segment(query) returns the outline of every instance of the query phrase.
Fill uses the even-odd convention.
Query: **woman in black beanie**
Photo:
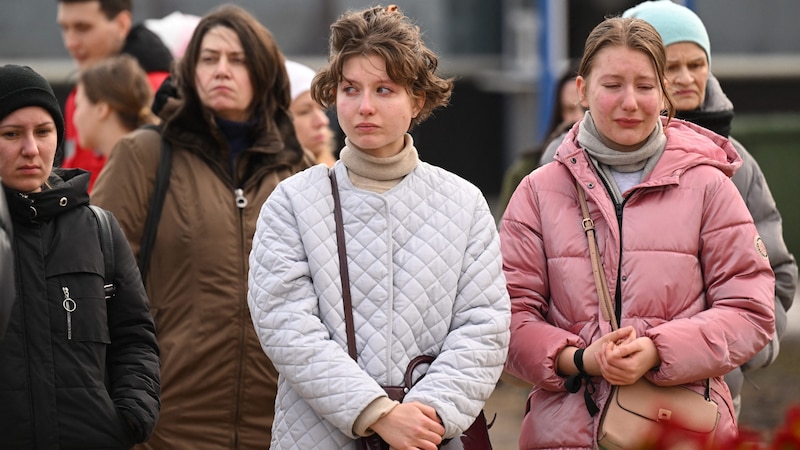
[[[103,249],[97,220],[89,206],[88,188],[89,173],[80,169],[53,169],[54,160],[64,140],[64,123],[59,104],[48,82],[29,67],[7,65],[0,67],[0,175],[14,230],[12,243],[17,287],[6,334],[0,342],[0,419],[0,447],[38,449],[69,448],[126,449],[147,439],[158,417],[160,387],[158,347],[144,289],[130,248],[116,220],[110,220],[113,246]],[[117,292],[109,299],[105,298],[106,267],[114,268],[112,280]],[[103,250],[113,263],[107,267]]]

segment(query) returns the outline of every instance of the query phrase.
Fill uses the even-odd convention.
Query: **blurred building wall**
[[[490,197],[498,193],[503,172],[520,152],[538,142],[540,113],[543,31],[549,25],[561,28],[556,35],[565,42],[556,42],[565,56],[580,51],[585,34],[606,16],[619,13],[637,1],[623,0],[394,0],[423,30],[427,43],[439,54],[441,71],[457,79],[452,104],[414,131],[424,159],[458,173],[478,185]],[[732,2],[728,0],[690,0],[689,4],[703,18],[711,36],[713,57],[712,68],[736,106],[738,116],[800,111],[800,8],[796,8],[796,0],[783,0]],[[56,0],[1,0],[5,19],[0,31],[0,63],[23,62],[49,77],[60,96],[65,96],[74,81],[75,68],[62,45],[56,19]],[[326,61],[329,26],[344,10],[364,7],[377,3],[358,0],[238,0],[232,2],[249,10],[270,29],[287,56],[317,67]],[[174,11],[202,15],[221,4],[218,0],[133,0],[135,21],[165,16]],[[544,5],[561,13],[565,23],[547,24],[541,16]]]

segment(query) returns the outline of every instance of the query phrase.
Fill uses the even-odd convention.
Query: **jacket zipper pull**
[[[248,202],[247,198],[244,195],[243,189],[239,188],[238,188],[234,190],[235,196],[235,201],[238,208],[243,209],[247,206]]]
[[[66,312],[67,324],[67,336],[68,340],[72,340],[72,327],[71,314],[76,308],[76,303],[70,296],[68,287],[61,287],[64,294],[64,299],[62,304]]]

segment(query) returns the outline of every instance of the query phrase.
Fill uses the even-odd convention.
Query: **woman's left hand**
[[[435,450],[442,441],[442,436],[446,430],[440,422],[435,409],[431,407],[418,402],[410,402],[397,405],[387,414],[376,421],[371,427],[393,449],[401,450],[412,449]]]
[[[613,385],[626,385],[633,384],[648,371],[660,364],[660,359],[654,343],[649,337],[639,337],[631,341],[619,343],[609,342],[605,343],[600,351],[595,354],[602,376]]]

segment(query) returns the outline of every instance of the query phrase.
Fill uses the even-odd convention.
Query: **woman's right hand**
[[[629,385],[634,383],[647,372],[661,363],[655,343],[648,337],[644,336],[633,339],[617,342],[609,342],[605,343],[602,350],[596,354],[596,359],[599,364],[603,377],[613,385]]]
[[[584,369],[587,373],[593,376],[599,376],[603,375],[601,364],[596,355],[604,351],[607,347],[627,343],[633,342],[637,337],[635,329],[629,325],[625,327],[620,328],[605,335],[593,342],[585,349],[583,357]]]
[[[442,441],[445,430],[439,419],[435,409],[431,407],[418,402],[400,403],[387,414],[375,422],[370,428],[378,434],[393,449],[401,450],[410,449],[436,450]]]

